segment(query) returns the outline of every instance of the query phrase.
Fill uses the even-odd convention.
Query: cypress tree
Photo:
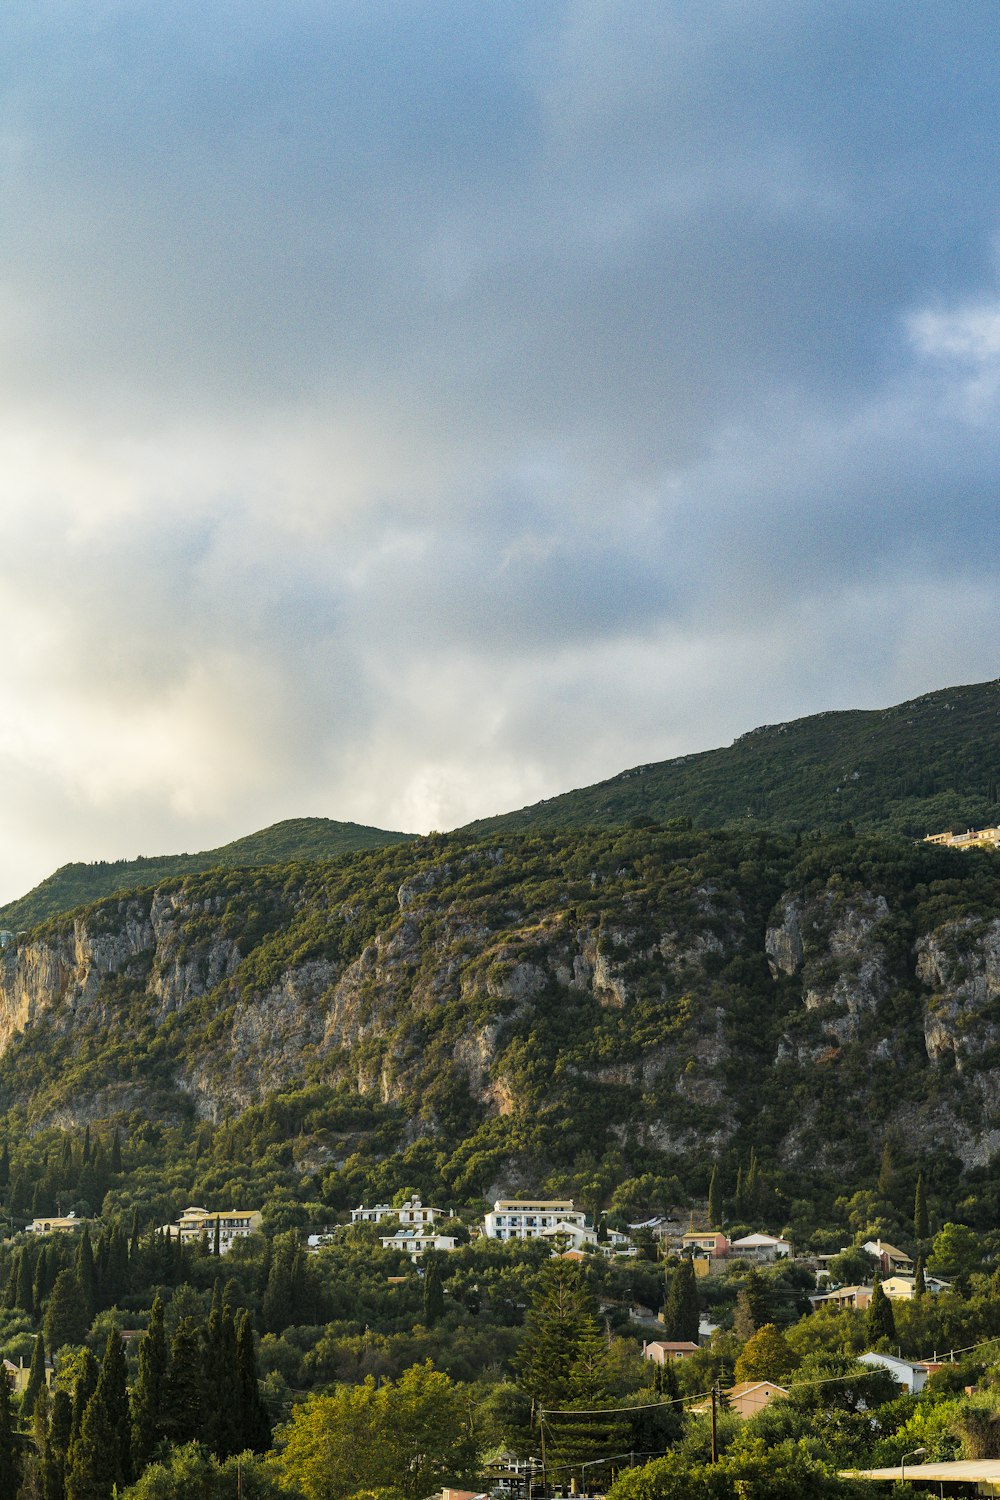
[[[83,1342],[89,1322],[80,1285],[75,1272],[65,1269],[57,1277],[49,1299],[44,1322],[45,1344],[53,1354],[67,1344],[79,1344]]]
[[[121,1488],[128,1484],[132,1475],[131,1452],[131,1421],[127,1382],[127,1366],[124,1345],[118,1330],[113,1327],[108,1335],[96,1393],[103,1399],[110,1425],[115,1437],[115,1482]]]
[[[65,1483],[67,1500],[111,1500],[118,1473],[118,1440],[105,1399],[105,1394],[99,1379],[98,1384],[86,1405],[78,1433],[70,1444]]]
[[[8,1143],[4,1140],[0,1153],[0,1192],[9,1185],[10,1179],[10,1161]]]
[[[699,1301],[693,1262],[685,1256],[673,1272],[667,1291],[663,1316],[665,1336],[668,1340],[697,1342],[699,1329]]]
[[[139,1474],[149,1461],[157,1444],[164,1433],[164,1406],[168,1358],[164,1320],[164,1305],[158,1295],[153,1304],[148,1328],[139,1346],[137,1375],[131,1398],[132,1448],[135,1472]]]
[[[924,1296],[926,1292],[926,1284],[924,1266],[924,1258],[922,1253],[918,1253],[915,1265],[914,1276],[914,1297],[917,1298]]]
[[[180,1444],[201,1439],[205,1425],[204,1356],[197,1326],[191,1318],[183,1318],[179,1324],[171,1344],[166,1384],[166,1398],[164,1406],[164,1425],[168,1438]]]
[[[885,1295],[880,1280],[876,1280],[871,1299],[865,1315],[865,1335],[870,1345],[874,1345],[882,1338],[895,1341],[897,1334],[891,1302]]]
[[[33,1263],[30,1251],[27,1247],[23,1247],[18,1253],[18,1273],[15,1300],[15,1305],[32,1317],[34,1308],[33,1289]]]
[[[88,1321],[92,1319],[96,1309],[97,1297],[97,1283],[93,1249],[88,1225],[84,1225],[78,1244],[75,1262],[75,1269],[87,1315]]]
[[[914,1209],[914,1231],[916,1239],[921,1242],[929,1238],[929,1220],[925,1196],[923,1176],[922,1171],[918,1176],[915,1190]]]
[[[288,1237],[283,1237],[272,1253],[272,1261],[262,1305],[262,1318],[265,1331],[278,1334],[294,1322],[295,1298],[294,1277],[294,1246]]]
[[[423,1296],[424,1323],[429,1328],[434,1326],[444,1313],[444,1298],[441,1268],[437,1256],[432,1252],[430,1256],[425,1256]]]
[[[45,1345],[43,1336],[40,1332],[35,1339],[28,1379],[22,1398],[21,1407],[21,1418],[26,1421],[32,1416],[39,1393],[45,1389]]]
[[[96,1359],[88,1348],[84,1350],[74,1388],[72,1405],[71,1440],[75,1440],[81,1430],[84,1414],[88,1404],[96,1389],[99,1374],[99,1370]]]
[[[221,1215],[217,1215],[214,1222],[213,1242],[212,1253],[217,1259],[221,1254]]]
[[[112,1175],[119,1175],[122,1170],[121,1136],[119,1128],[116,1124],[112,1140],[109,1163],[109,1169]]]
[[[270,1422],[260,1393],[257,1360],[252,1321],[248,1311],[244,1310],[238,1316],[236,1327],[236,1357],[239,1395],[240,1428],[238,1452],[248,1449],[262,1454],[269,1448],[271,1441]]]
[[[718,1182],[718,1168],[716,1163],[713,1167],[709,1184],[708,1195],[708,1207],[709,1227],[715,1229],[721,1228],[723,1220],[723,1211],[721,1193]]]
[[[40,1250],[35,1266],[32,1289],[32,1311],[33,1319],[37,1322],[41,1316],[43,1303],[48,1291],[48,1254],[47,1247],[43,1245]]]
[[[52,1399],[50,1422],[44,1444],[42,1469],[45,1500],[65,1500],[65,1474],[72,1431],[72,1404],[69,1394],[63,1390],[56,1390]]]
[[[21,1476],[20,1448],[15,1431],[10,1384],[4,1374],[0,1381],[0,1496],[11,1497],[16,1495]]]

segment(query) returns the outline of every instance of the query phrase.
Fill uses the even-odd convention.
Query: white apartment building
[[[435,1234],[431,1231],[409,1230],[400,1228],[393,1236],[381,1236],[381,1243],[384,1248],[403,1250],[414,1261],[428,1249],[449,1252],[456,1248],[457,1239],[453,1236]]]
[[[424,1205],[415,1195],[398,1208],[387,1204],[378,1204],[371,1208],[361,1206],[351,1211],[351,1223],[379,1223],[385,1218],[396,1218],[402,1226],[420,1229],[431,1226],[437,1219],[447,1217],[442,1209]]]
[[[556,1229],[560,1226],[575,1226],[581,1230],[586,1229],[586,1214],[575,1209],[572,1200],[506,1200],[495,1200],[493,1211],[486,1214],[484,1222],[485,1237],[500,1240],[531,1239],[541,1237],[544,1231]]]

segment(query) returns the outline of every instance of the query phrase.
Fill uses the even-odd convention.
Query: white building
[[[566,1248],[580,1251],[598,1248],[597,1232],[584,1224],[562,1222],[542,1228],[537,1237],[552,1241],[554,1252],[558,1253]]]
[[[572,1200],[502,1200],[495,1200],[494,1209],[484,1217],[484,1233],[487,1238],[502,1240],[521,1240],[538,1238],[547,1230],[563,1226],[575,1225],[581,1229],[586,1228],[586,1215],[581,1211],[575,1210]]]
[[[449,1252],[456,1248],[457,1241],[454,1236],[436,1234],[431,1231],[411,1230],[400,1228],[393,1236],[381,1236],[381,1243],[384,1248],[401,1250],[415,1260],[428,1249]]]
[[[432,1225],[437,1219],[447,1217],[441,1209],[423,1205],[419,1198],[413,1197],[397,1208],[387,1204],[378,1204],[371,1208],[361,1206],[351,1211],[351,1223],[367,1222],[377,1224],[385,1218],[396,1218],[401,1225],[420,1229]]]
[[[922,1390],[928,1378],[928,1369],[924,1364],[904,1360],[887,1354],[873,1352],[869,1352],[860,1356],[858,1362],[874,1367],[886,1368],[910,1394],[916,1395]]]
[[[729,1254],[757,1262],[767,1262],[792,1257],[792,1244],[783,1239],[762,1233],[754,1233],[730,1242]]]

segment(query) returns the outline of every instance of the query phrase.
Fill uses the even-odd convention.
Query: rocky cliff
[[[453,1149],[488,1136],[504,1149],[617,1153],[629,1161],[705,1159],[741,1142],[758,1141],[785,1162],[834,1164],[846,1141],[878,1128],[939,1146],[943,1135],[965,1165],[986,1162],[1000,1146],[1000,906],[987,865],[933,851],[895,849],[862,880],[855,848],[834,843],[807,863],[791,841],[646,829],[629,833],[465,844],[458,838],[430,840],[325,866],[200,875],[100,903],[5,947],[0,962],[0,1101],[37,1119],[86,1119],[125,1107],[219,1118],[302,1082],[331,1079],[397,1107],[411,1135],[426,1133]],[[952,888],[942,896],[917,877],[945,870]]]

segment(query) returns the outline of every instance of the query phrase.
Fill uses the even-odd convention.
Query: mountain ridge
[[[247,868],[293,860],[326,859],[406,841],[415,835],[323,818],[286,819],[219,847],[193,854],[142,856],[129,860],[67,863],[21,897],[0,907],[0,928],[23,929],[104,897],[155,884],[174,876],[197,873],[212,868]]]

